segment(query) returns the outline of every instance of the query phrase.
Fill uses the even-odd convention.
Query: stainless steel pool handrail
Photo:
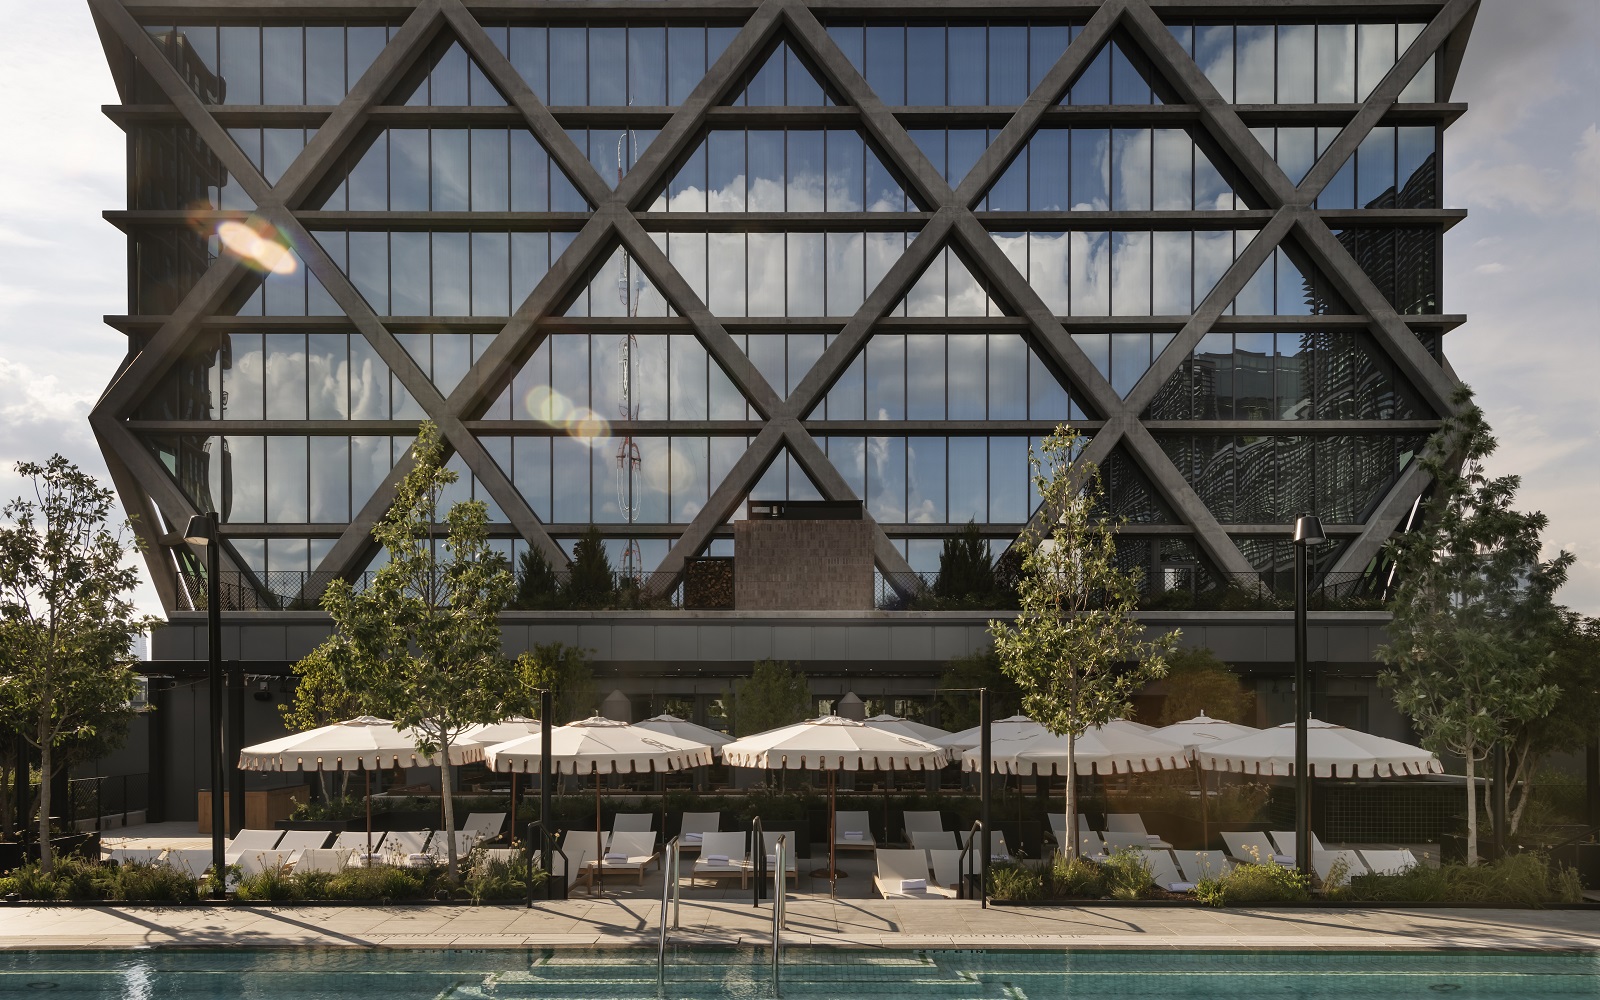
[[[785,858],[786,834],[780,833],[775,844],[775,874],[777,881],[773,910],[772,949],[771,955],[773,988],[773,998],[781,998],[781,931],[785,925],[786,885],[785,877],[786,869]],[[761,854],[764,858],[764,847]]]
[[[983,827],[983,820],[976,820],[969,831],[966,843],[958,859],[958,899],[969,899],[971,876],[982,872],[982,861],[979,850],[982,840],[981,835]],[[969,857],[978,860],[978,872],[972,872]],[[980,895],[986,907],[987,887],[983,885],[980,889]]]
[[[679,867],[678,863],[680,847],[679,838],[675,836],[666,845],[667,858],[665,868],[661,902],[657,965],[657,991],[659,996],[664,993],[665,959],[668,936],[667,914],[669,901],[671,897],[670,888],[676,885]]]
[[[758,907],[765,894],[765,879],[766,871],[764,845],[764,831],[761,818],[757,816],[752,820],[750,848],[747,852],[754,875],[753,896],[752,903],[753,907]]]

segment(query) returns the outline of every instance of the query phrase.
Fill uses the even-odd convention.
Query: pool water
[[[850,951],[786,950],[780,976],[783,997],[873,997],[879,1000],[1037,1000],[1115,997],[1234,998],[1406,998],[1442,996],[1512,1000],[1600,996],[1600,953],[1439,953],[1083,951]],[[664,993],[657,994],[655,954],[637,951],[522,950],[446,951],[305,950],[34,952],[0,953],[0,997],[113,998],[132,1000],[326,1000],[381,997],[385,1000],[473,1000],[499,998],[646,1000],[756,1000],[773,996],[768,952],[678,947],[669,957]]]

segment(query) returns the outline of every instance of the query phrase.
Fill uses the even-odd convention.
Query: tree
[[[131,597],[139,576],[126,559],[138,544],[129,539],[127,522],[110,527],[113,493],[58,454],[44,464],[18,463],[15,471],[32,484],[32,496],[13,499],[0,512],[0,640],[0,710],[5,722],[40,753],[42,781],[37,805],[42,869],[49,871],[53,865],[49,821],[52,810],[51,779],[73,744],[113,737],[126,725],[137,686],[132,649],[134,637],[160,625],[159,619],[137,616]]]
[[[585,649],[558,643],[535,645],[534,650],[520,654],[515,663],[517,678],[516,688],[523,700],[514,712],[530,718],[538,718],[540,704],[539,689],[548,689],[553,692],[554,710],[553,725],[561,725],[596,714],[598,691]]]
[[[941,550],[939,573],[934,586],[934,594],[941,602],[954,605],[985,602],[997,589],[988,543],[982,536],[975,522],[969,520],[959,535],[945,539]]]
[[[1477,862],[1478,823],[1475,780],[1477,765],[1521,728],[1548,715],[1560,694],[1552,675],[1563,619],[1553,599],[1573,559],[1567,552],[1542,562],[1540,536],[1548,520],[1540,513],[1521,513],[1511,507],[1521,480],[1516,476],[1489,477],[1482,463],[1497,447],[1486,420],[1464,385],[1453,399],[1458,410],[1430,440],[1420,460],[1435,480],[1434,494],[1423,504],[1420,527],[1388,543],[1398,582],[1390,607],[1392,641],[1376,653],[1389,668],[1379,677],[1401,712],[1411,718],[1428,749],[1460,755],[1467,771],[1467,864]]]
[[[1153,642],[1143,640],[1144,626],[1130,616],[1139,598],[1140,572],[1116,568],[1116,523],[1097,516],[1095,509],[1101,495],[1098,472],[1089,464],[1078,479],[1071,468],[1082,439],[1063,425],[1043,441],[1041,453],[1030,452],[1030,466],[1043,509],[1051,514],[1048,531],[1025,530],[1022,541],[1025,551],[1019,584],[1020,611],[1014,620],[988,623],[1000,664],[1022,691],[1024,712],[1053,733],[1067,736],[1066,829],[1075,829],[1076,739],[1088,729],[1131,713],[1133,694],[1166,673],[1165,657],[1175,646],[1179,633],[1173,630]],[[1077,856],[1077,838],[1068,838],[1070,856]]]
[[[575,545],[573,562],[567,590],[568,604],[575,608],[605,608],[612,602],[616,591],[615,577],[598,528],[591,526]]]
[[[733,722],[735,735],[741,737],[800,722],[813,716],[813,700],[805,673],[795,672],[789,663],[763,659],[753,665],[751,677],[736,681],[733,694]]]
[[[324,595],[323,605],[333,619],[335,634],[323,655],[296,665],[296,672],[329,664],[344,666],[347,686],[361,707],[417,732],[419,753],[437,755],[450,876],[454,879],[458,868],[449,752],[464,728],[504,718],[518,678],[502,651],[498,612],[508,603],[514,584],[507,565],[488,545],[486,505],[477,501],[456,502],[445,516],[443,537],[439,533],[440,497],[458,475],[445,467],[437,428],[425,421],[413,446],[414,467],[401,483],[392,507],[373,530],[373,537],[388,551],[389,561],[375,573],[369,587],[357,593],[346,580],[334,583]]]
[[[1600,734],[1600,620],[1563,609],[1561,630],[1554,647],[1555,661],[1551,675],[1561,691],[1555,706],[1546,716],[1515,726],[1508,743],[1507,784],[1503,790],[1507,798],[1507,836],[1516,835],[1533,790],[1533,783],[1543,762],[1552,754],[1581,751]]]
[[[997,718],[1009,717],[1021,712],[1022,694],[1015,682],[1001,668],[999,660],[994,652],[988,651],[953,658],[949,661],[939,683],[940,688],[946,690],[939,697],[941,727],[953,731],[960,731],[977,726],[981,722],[978,700],[970,691],[976,688],[987,688],[991,716]]]
[[[1207,647],[1178,649],[1167,657],[1168,672],[1164,682],[1167,691],[1158,724],[1164,726],[1196,717],[1202,712],[1211,718],[1229,722],[1248,724],[1254,719],[1254,693],[1244,686],[1238,675]]]
[[[520,556],[516,591],[511,606],[518,610],[548,610],[561,608],[563,604],[560,583],[549,561],[539,549],[531,547]]]

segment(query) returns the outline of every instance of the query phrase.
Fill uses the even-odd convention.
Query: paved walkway
[[[912,948],[1341,949],[1348,950],[1489,949],[1600,950],[1600,920],[1593,911],[1275,909],[1269,910],[1140,907],[987,908],[965,901],[898,902],[790,898],[786,945],[840,948]],[[512,906],[275,907],[129,906],[114,908],[0,906],[0,949],[238,948],[324,947],[391,948],[655,947],[659,902],[623,898],[541,903],[534,911]],[[684,902],[680,927],[671,937],[677,945],[750,946],[770,941],[771,907],[724,901]]]

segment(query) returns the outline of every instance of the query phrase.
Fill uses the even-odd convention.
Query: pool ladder
[[[667,860],[661,902],[657,963],[657,996],[665,996],[666,951],[668,940],[668,911],[670,905],[672,929],[679,929],[681,912],[681,854],[679,838],[674,836],[667,846]],[[785,834],[780,834],[775,845],[774,865],[777,875],[778,889],[774,898],[772,932],[771,959],[774,998],[781,998],[781,933],[786,924],[786,887],[785,882],[787,838]],[[761,842],[761,831],[758,825],[755,834],[758,856],[764,863],[765,855]],[[756,878],[765,879],[764,864],[759,864]]]

